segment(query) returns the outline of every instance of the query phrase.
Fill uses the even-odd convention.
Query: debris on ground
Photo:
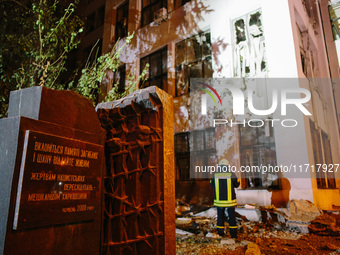
[[[209,206],[199,205],[190,205],[182,201],[177,199],[176,201],[175,212],[177,217],[184,216],[186,215],[191,216],[198,213],[203,212],[209,209],[210,208]]]
[[[258,245],[254,243],[249,243],[247,246],[247,251],[246,249],[245,255],[261,255],[261,251]]]
[[[185,231],[181,229],[176,228],[176,236],[177,234],[182,235],[190,235],[188,236],[193,235],[195,235],[193,233],[186,231]]]
[[[311,223],[308,227],[310,231],[310,233],[314,233],[319,235],[340,236],[340,219],[339,215],[329,214],[322,214],[311,222]]]
[[[179,200],[176,200],[176,205],[175,210],[176,216],[180,216],[186,212],[190,211],[190,205],[183,202]]]
[[[308,201],[304,200],[291,200],[289,204],[288,208],[275,208],[275,206],[241,205],[237,207],[238,238],[232,239],[227,231],[224,237],[219,236],[216,231],[216,207],[207,207],[204,211],[201,207],[186,205],[175,205],[178,206],[187,206],[187,210],[183,211],[177,215],[176,224],[177,254],[273,254],[273,249],[278,254],[335,254],[340,253],[340,216],[339,212],[328,211],[323,212]],[[258,221],[251,221],[247,218],[252,218],[258,219]],[[226,230],[228,230],[228,222],[225,223]],[[255,211],[257,216],[253,217],[255,213],[250,211]]]
[[[310,222],[322,214],[322,211],[315,206],[314,204],[309,201],[305,200],[295,200],[295,199],[288,202],[288,206],[290,214],[289,217],[290,220],[295,221]]]

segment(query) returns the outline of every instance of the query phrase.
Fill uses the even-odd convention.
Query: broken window
[[[301,63],[301,68],[306,77],[312,78],[313,77],[318,77],[318,62],[314,60],[318,60],[317,50],[313,49],[316,47],[312,47],[310,36],[307,30],[303,32],[297,24],[297,31],[299,44]]]
[[[313,148],[314,162],[314,166],[317,167],[321,164],[323,167],[324,165],[329,166],[333,163],[332,161],[331,148],[329,139],[327,134],[322,130],[318,130],[316,124],[310,119],[310,127],[311,131]],[[336,186],[334,174],[334,170],[330,169],[327,167],[327,171],[316,171],[317,185],[318,189],[325,189],[327,188],[332,189],[336,188]]]
[[[184,95],[190,92],[189,88],[190,84],[190,78],[208,78],[212,77],[213,70],[212,69],[211,44],[210,30],[205,32],[201,33],[184,40],[176,44],[176,57],[175,61],[176,69],[176,96]]]
[[[216,147],[215,128],[210,128],[203,130],[197,130],[190,132],[179,133],[175,134],[175,149],[176,171],[176,180],[190,180],[190,166],[208,166],[216,165]],[[195,176],[195,178],[200,178],[200,176]]]
[[[149,64],[149,69],[148,67],[147,73],[145,77],[146,79],[141,86],[141,88],[143,88],[151,86],[156,86],[162,89],[166,89],[167,87],[167,49],[166,47],[145,57],[141,59],[141,62],[140,67],[141,67],[140,71],[141,73],[144,69],[147,63]]]
[[[239,125],[240,143],[241,166],[247,167],[266,165],[266,166],[270,165],[274,167],[277,165],[275,143],[273,128],[268,125],[261,127],[256,128],[247,126],[243,126]],[[278,173],[264,173],[253,171],[249,172],[245,172],[242,178],[245,178],[245,188],[279,188],[279,178]]]
[[[116,21],[116,28],[115,37],[117,41],[119,38],[123,38],[127,35],[128,29],[128,14],[129,2],[124,3],[124,4],[117,8]]]
[[[164,7],[165,8],[167,9],[167,0],[142,0],[142,20],[141,27],[143,27],[146,25],[150,24],[154,19],[154,13]]]
[[[333,38],[335,43],[336,51],[337,52],[339,67],[340,65],[340,2],[330,2],[329,5],[329,11],[331,22],[333,34]]]
[[[234,20],[233,22],[234,50],[233,54],[234,58],[234,77],[254,77],[263,74],[267,71],[267,64],[265,48],[265,40],[263,31],[262,20],[262,12],[260,8],[254,12],[246,14],[241,17]]]
[[[303,72],[306,76],[306,78],[308,74],[307,71],[307,64],[306,51],[304,45],[304,40],[303,35],[298,25],[297,26],[298,35],[299,45],[300,52],[301,64],[302,65],[301,67]]]

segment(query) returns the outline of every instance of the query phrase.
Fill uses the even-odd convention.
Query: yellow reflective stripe
[[[235,199],[231,201],[224,201],[224,200],[222,201],[214,200],[214,205],[217,206],[225,207],[236,206],[237,204],[236,199]]]
[[[231,193],[231,179],[227,179],[227,183],[228,195],[228,201],[231,201],[232,200]]]
[[[216,200],[218,199],[214,200],[214,203],[235,203],[233,202],[237,203],[235,202],[238,200],[234,199],[230,201],[224,200]]]
[[[219,179],[215,179],[215,187],[216,199],[218,202],[219,198]]]
[[[215,178],[226,177],[230,177],[231,175],[231,173],[215,173]]]
[[[217,228],[223,228],[224,230],[224,226],[217,226]]]
[[[234,202],[214,202],[214,205],[235,205],[238,203]]]
[[[237,228],[237,226],[229,226],[229,228]]]

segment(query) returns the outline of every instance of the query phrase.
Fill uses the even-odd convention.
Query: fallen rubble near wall
[[[334,254],[340,251],[340,216],[339,212],[323,212],[313,205],[311,202],[303,200],[291,200],[289,204],[288,208],[276,208],[273,206],[263,207],[256,205],[245,205],[237,207],[238,239],[231,239],[228,232],[223,238],[216,234],[216,208],[212,207],[207,207],[204,211],[197,212],[197,207],[177,201],[177,206],[180,202],[185,208],[182,212],[178,207],[177,210],[176,228],[177,244],[176,250],[177,254],[272,254],[273,249],[278,250],[277,254],[302,254],[306,253],[321,254]],[[247,218],[252,219],[254,214],[258,215],[256,222]],[[304,227],[297,227],[298,223]],[[226,221],[226,229],[228,229],[228,224]]]

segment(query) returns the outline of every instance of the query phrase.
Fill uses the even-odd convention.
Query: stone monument
[[[101,126],[94,108],[91,102],[85,98],[71,91],[57,91],[43,87],[33,87],[11,92],[10,99],[8,118],[0,119],[0,227],[0,254],[100,254],[100,244],[102,209],[102,175],[104,164],[104,153],[105,133]]]

